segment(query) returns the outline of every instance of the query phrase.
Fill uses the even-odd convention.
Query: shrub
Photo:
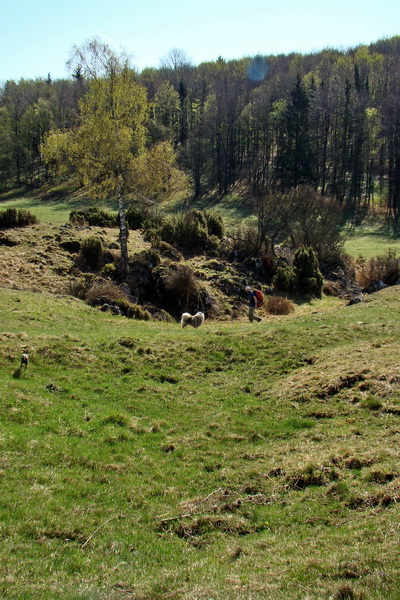
[[[115,264],[113,263],[109,263],[105,264],[102,270],[102,275],[106,277],[108,277],[112,279],[116,277],[117,272],[117,268]]]
[[[374,282],[381,281],[387,285],[394,285],[400,280],[400,258],[398,258],[395,250],[389,249],[385,255],[380,255],[367,260],[360,255],[356,261],[357,280],[363,288],[367,288]]]
[[[147,320],[151,320],[151,314],[141,306],[130,302],[121,288],[112,282],[99,281],[94,283],[86,292],[84,298],[87,303],[93,306],[98,306],[104,304],[110,304],[110,306],[119,308],[122,314],[127,317],[136,319]]]
[[[0,228],[23,227],[38,223],[37,217],[28,211],[23,209],[9,208],[4,211],[0,211]]]
[[[285,315],[289,314],[295,310],[295,305],[288,299],[278,296],[269,296],[267,299],[266,308],[268,313],[276,315]]]
[[[159,224],[160,220],[150,208],[146,206],[135,204],[134,206],[130,206],[126,212],[125,217],[128,224],[131,229],[138,229],[142,228],[149,229],[154,226]]]
[[[96,237],[90,237],[83,241],[78,259],[78,262],[84,267],[94,270],[98,269],[103,255],[104,250],[102,240]]]
[[[335,297],[339,296],[339,291],[335,285],[331,282],[328,282],[323,285],[323,289],[322,290],[324,294],[324,295],[328,296]]]
[[[130,310],[127,315],[130,318],[132,318],[140,320],[151,320],[151,316],[150,312],[145,309],[141,306],[137,304],[130,304],[129,308]]]
[[[72,211],[70,214],[70,222],[74,224],[79,224],[86,223],[91,226],[106,227],[116,227],[118,224],[118,217],[117,213],[113,213],[94,207],[90,207]]]
[[[206,250],[215,251],[219,246],[219,240],[223,237],[224,229],[222,219],[218,213],[211,211],[201,211],[194,209],[187,211],[180,215],[164,219],[153,216],[143,222],[144,234],[145,240],[151,242],[153,246],[158,246],[162,241],[167,243],[176,245],[189,250]]]
[[[277,268],[276,274],[274,276],[272,282],[274,287],[279,290],[288,293],[295,293],[297,288],[297,279],[296,274],[293,268],[290,265],[284,264]]]
[[[144,251],[139,254],[137,258],[144,262],[149,264],[153,267],[154,267],[160,264],[161,260],[161,258],[160,254],[157,249],[152,247],[151,249],[147,250]]]
[[[187,306],[191,303],[193,304],[197,302],[199,297],[200,292],[198,283],[192,270],[188,265],[178,265],[177,269],[166,276],[164,280],[164,287],[170,292],[174,294],[179,306]]]
[[[106,299],[117,303],[120,302],[127,301],[127,297],[125,293],[121,290],[119,286],[111,282],[98,281],[93,283],[87,290],[85,295],[85,299],[87,303],[93,306],[98,305],[102,299]]]
[[[95,276],[88,273],[77,279],[71,280],[70,287],[69,291],[70,295],[76,297],[80,299],[85,299],[88,290],[92,287]]]
[[[205,218],[209,235],[213,235],[220,239],[222,239],[225,233],[224,223],[222,217],[218,212],[210,210],[205,210],[204,213]]]
[[[176,219],[174,231],[175,241],[181,246],[188,249],[193,250],[206,247],[208,239],[207,223],[203,214],[197,210],[193,210],[185,213],[180,217]]]
[[[308,295],[312,295],[318,297],[322,296],[323,278],[320,272],[317,258],[314,251],[311,247],[304,247],[304,246],[296,251],[293,264],[296,273],[297,281],[297,287],[300,292]]]
[[[259,236],[257,222],[249,221],[242,224],[241,223],[234,233],[232,240],[232,249],[236,252],[243,253],[248,256],[255,257],[259,255],[259,250],[257,242]]]

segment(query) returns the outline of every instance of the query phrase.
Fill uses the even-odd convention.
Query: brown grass
[[[277,296],[269,296],[267,300],[266,307],[268,313],[275,315],[286,315],[291,313],[295,311],[295,306],[293,302],[283,297]]]

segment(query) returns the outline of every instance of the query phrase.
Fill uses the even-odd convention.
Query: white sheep
[[[203,312],[197,312],[196,314],[192,316],[191,314],[187,313],[183,313],[181,319],[181,327],[182,329],[189,325],[195,328],[197,328],[201,326],[204,322],[205,318],[205,316]]]

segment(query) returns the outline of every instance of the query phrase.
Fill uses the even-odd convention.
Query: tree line
[[[376,200],[386,207],[388,215],[397,230],[400,216],[400,35],[347,50],[328,49],[313,53],[247,57],[229,61],[222,59],[193,66],[182,51],[172,50],[157,68],[148,68],[139,73],[132,71],[132,79],[146,92],[145,143],[149,149],[160,143],[169,143],[174,150],[179,166],[189,174],[194,196],[213,193],[225,194],[235,185],[247,191],[252,198],[263,198],[301,186],[310,186],[324,196],[333,197],[351,215],[367,210]],[[52,80],[50,74],[46,79],[7,81],[0,90],[0,186],[3,190],[16,185],[39,186],[50,176],[43,162],[41,146],[50,130],[71,131],[79,121],[81,102],[90,89],[90,75],[76,59],[70,79]]]

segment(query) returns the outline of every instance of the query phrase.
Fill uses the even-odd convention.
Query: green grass
[[[67,182],[55,185],[45,186],[37,190],[27,193],[24,189],[11,191],[0,195],[0,210],[4,210],[11,207],[15,208],[28,210],[37,217],[40,221],[55,224],[61,224],[69,222],[69,216],[72,211],[91,204],[91,201],[83,191],[76,188],[73,184]],[[115,203],[110,202],[100,208],[106,207],[111,210],[115,210]]]
[[[400,370],[398,363],[400,324],[399,288],[390,288],[371,297],[371,301],[347,308],[342,302],[314,304],[313,311],[265,320],[262,324],[206,322],[200,330],[181,330],[179,324],[133,321],[104,314],[73,298],[1,289],[0,294],[2,325],[0,331],[0,395],[1,559],[0,594],[2,598],[79,599],[259,599],[290,600],[336,598],[397,599],[400,595],[398,563]],[[19,372],[19,359],[23,347],[30,349],[29,370]]]
[[[384,221],[384,217],[376,217],[369,220],[353,229],[349,226],[344,228],[343,233],[345,240],[344,250],[351,256],[356,257],[362,255],[364,258],[369,259],[375,256],[381,256],[387,254],[389,249],[395,250],[398,254],[400,251],[400,239],[394,238],[390,230],[386,225]]]

